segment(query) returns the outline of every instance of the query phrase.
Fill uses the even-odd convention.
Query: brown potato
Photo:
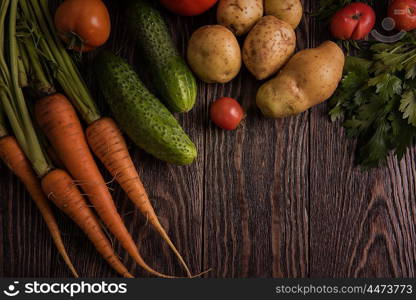
[[[208,25],[200,28],[192,34],[188,47],[187,54],[188,61],[191,68],[200,79],[208,83],[225,83],[231,81],[240,71],[242,62],[241,57],[241,50],[237,40],[233,33],[225,27],[220,25]]]
[[[218,24],[222,25],[230,29],[235,35],[239,36],[249,32],[249,31],[263,15],[263,0],[220,0],[217,10],[217,20]]]
[[[335,91],[342,77],[343,69],[345,62],[345,57],[341,48],[336,44],[328,40],[318,47],[301,51],[296,54],[292,58],[278,75],[278,76],[261,86],[257,94],[257,104],[265,116],[275,118],[281,118],[302,113],[312,107],[329,99]]]
[[[248,35],[244,43],[243,50],[243,60],[246,66],[249,70],[258,80],[262,80],[276,73],[289,59],[293,54],[296,48],[296,34],[290,25],[285,22],[280,20],[273,16],[265,16],[258,22]]]
[[[296,29],[300,23],[303,15],[303,9],[302,4],[300,0],[265,0],[265,7],[264,7],[266,15],[272,15],[290,24],[294,30]]]

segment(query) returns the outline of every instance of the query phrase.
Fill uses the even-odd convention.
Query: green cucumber
[[[187,112],[191,110],[195,104],[197,93],[197,84],[194,76],[184,60],[180,55],[173,42],[165,22],[158,10],[145,0],[135,0],[128,13],[128,23],[132,33],[136,36],[137,45],[150,72],[151,72],[153,84],[163,100],[170,109],[175,112]]]
[[[184,131],[170,111],[147,89],[134,70],[125,60],[107,51],[103,51],[97,58],[95,62],[95,68],[99,84],[108,104],[120,126],[137,145],[157,158],[172,164],[183,165],[191,164],[197,158],[197,152],[196,147]]]

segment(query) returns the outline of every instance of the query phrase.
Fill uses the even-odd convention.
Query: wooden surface
[[[265,120],[254,104],[254,96],[259,85],[245,69],[233,82],[225,85],[208,85],[200,83],[198,103],[191,113],[177,117],[199,148],[199,159],[190,167],[174,167],[158,161],[131,144],[131,151],[160,219],[194,272],[213,268],[206,277],[414,277],[416,268],[416,184],[415,149],[409,151],[401,163],[391,157],[386,167],[363,173],[354,163],[354,141],[347,140],[342,129],[328,120],[326,103],[299,116],[282,120]],[[52,243],[45,225],[30,198],[23,187],[4,165],[0,165],[0,276],[66,277],[70,275]],[[148,263],[160,271],[179,275],[183,273],[168,249],[146,223],[116,184],[111,183],[118,208]],[[65,216],[56,210],[68,250],[82,276],[105,277],[116,275],[96,252],[80,230]],[[234,132],[225,132],[212,125],[208,118],[209,104],[219,96],[231,96],[239,99],[249,115],[242,127]],[[122,1],[108,1],[113,23],[113,37],[108,46],[130,60],[141,74],[145,75],[131,37],[126,31]],[[178,46],[183,53],[190,34],[200,26],[215,23],[215,10],[194,19],[178,17],[165,13]],[[297,32],[299,49],[315,46],[325,39],[325,30],[306,14]],[[94,82],[94,75],[90,64],[93,58],[87,58],[84,63],[84,73],[98,101],[103,100]],[[116,242],[116,248],[122,259],[138,276],[148,276],[135,266]],[[304,1],[305,11],[310,12],[315,1]],[[105,178],[111,181],[111,176],[104,171]]]

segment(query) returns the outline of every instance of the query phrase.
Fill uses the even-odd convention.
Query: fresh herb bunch
[[[404,39],[394,44],[388,44],[377,42],[371,44],[367,50],[361,52],[361,57],[349,56],[347,60],[342,81],[338,89],[330,101],[331,108],[330,115],[333,122],[343,118],[348,137],[359,138],[358,161],[364,168],[376,167],[384,163],[390,151],[394,152],[400,160],[408,149],[415,141],[416,133],[416,36],[412,33],[408,33]]]
[[[373,5],[375,0],[320,0],[319,3],[319,7],[317,11],[313,14],[316,17],[321,21],[328,21],[332,15],[340,9],[354,2],[362,2],[371,5]]]

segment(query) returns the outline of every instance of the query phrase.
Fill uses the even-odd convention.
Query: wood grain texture
[[[242,127],[236,132],[225,132],[208,123],[206,145],[205,193],[204,266],[215,269],[209,276],[218,277],[304,277],[308,275],[308,204],[309,200],[308,175],[309,130],[307,113],[295,118],[277,121],[264,119],[255,104],[255,96],[259,85],[245,68],[231,84],[210,86],[206,93],[205,103],[208,107],[218,97],[228,96],[239,99],[247,112],[248,117]],[[298,48],[305,48],[310,42],[308,38],[309,20],[305,18],[298,30]]]
[[[401,163],[391,157],[386,167],[364,173],[354,163],[354,141],[346,139],[340,124],[330,124],[325,103],[299,116],[282,120],[268,120],[262,117],[255,104],[255,94],[260,84],[244,67],[239,76],[229,84],[221,85],[198,83],[198,103],[191,113],[177,116],[179,120],[199,148],[198,162],[188,167],[176,167],[157,161],[128,141],[132,156],[162,223],[195,273],[210,268],[214,269],[204,277],[415,277],[416,267],[416,182],[415,148],[409,151]],[[66,277],[70,274],[56,250],[40,215],[23,187],[4,165],[0,165],[0,276]],[[119,210],[147,262],[161,272],[180,275],[184,273],[169,250],[136,210],[115,182],[110,185]],[[116,275],[97,253],[81,231],[63,214],[55,210],[68,251],[82,277],[112,277]],[[107,47],[126,58],[137,70],[152,90],[146,70],[135,48],[132,36],[126,29],[124,1],[106,1],[112,14],[113,33]],[[208,113],[210,105],[216,98],[225,96],[237,97],[247,111],[247,118],[236,132],[226,132],[215,127],[209,120]],[[201,26],[215,23],[215,9],[199,17],[186,18],[175,16],[162,10],[178,48],[184,55],[187,42],[192,32]],[[324,28],[309,16],[316,1],[304,0],[305,16],[297,32],[299,50],[317,45],[326,38]],[[83,58],[82,71],[104,115],[110,114],[95,82],[92,55]],[[114,246],[123,261],[139,277],[145,276],[115,241]],[[106,180],[111,183],[112,177],[103,170]],[[50,1],[55,8],[59,0]]]
[[[402,161],[398,162],[396,158],[390,158],[386,167],[365,172],[355,165],[354,160],[355,142],[346,138],[341,127],[332,125],[327,117],[327,105],[323,104],[311,110],[311,140],[310,157],[311,161],[310,178],[311,182],[310,229],[311,277],[415,277],[415,228],[414,207],[416,198],[415,179],[415,149],[410,150]],[[313,22],[311,31],[317,37],[313,39],[316,45],[325,39],[326,35],[316,33],[325,32],[322,24]],[[387,6],[387,1],[378,5],[378,10],[383,11]]]

